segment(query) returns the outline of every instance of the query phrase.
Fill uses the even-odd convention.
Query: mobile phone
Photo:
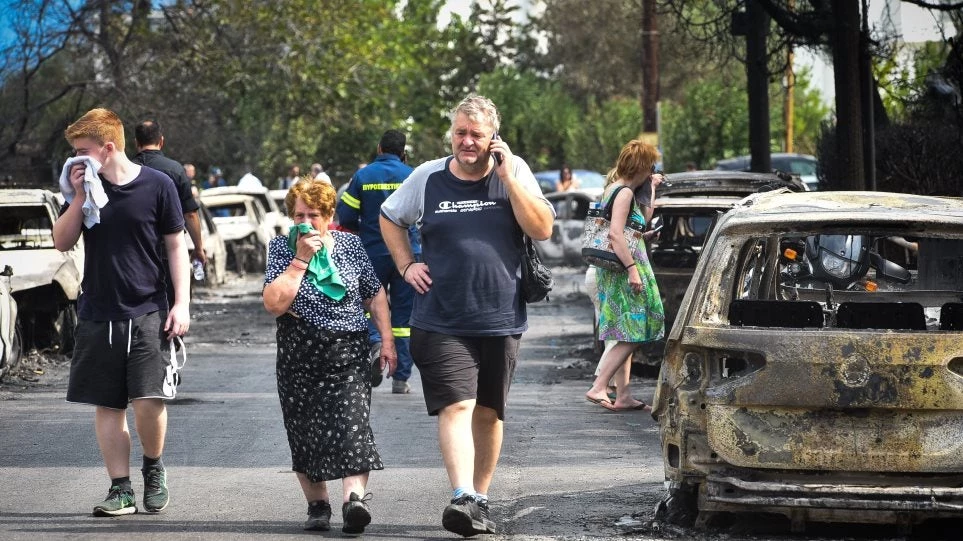
[[[502,157],[500,153],[496,152],[492,152],[492,155],[496,163],[496,165],[500,165],[502,162]],[[495,132],[492,137],[492,140],[500,140],[500,136],[499,136],[498,132]]]

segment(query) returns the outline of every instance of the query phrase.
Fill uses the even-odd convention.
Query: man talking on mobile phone
[[[443,528],[463,536],[496,532],[496,525],[490,516],[488,495],[501,447],[507,397],[515,366],[521,335],[528,328],[526,306],[521,290],[523,234],[538,240],[550,237],[554,216],[553,206],[545,199],[527,163],[512,154],[507,142],[495,138],[501,120],[491,100],[473,94],[462,101],[451,114],[451,156],[421,164],[382,206],[380,222],[383,238],[402,277],[416,290],[411,319],[411,354],[421,375],[427,411],[438,418],[439,445],[453,492],[451,500],[442,515]],[[408,240],[407,228],[416,224],[421,234],[423,259],[416,260]]]

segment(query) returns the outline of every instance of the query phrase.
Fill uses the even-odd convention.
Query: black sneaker
[[[383,375],[380,362],[381,342],[376,342],[371,345],[369,352],[369,360],[371,363],[371,383],[372,387],[377,387],[383,382]]]
[[[166,481],[166,472],[164,469],[155,467],[142,468],[144,483],[144,492],[143,505],[146,512],[155,513],[162,511],[169,504],[169,494]]]
[[[443,527],[447,530],[462,536],[468,537],[483,533],[488,533],[488,528],[484,522],[478,505],[473,495],[465,495],[452,499],[450,504],[444,509],[442,519]]]
[[[486,533],[495,534],[496,532],[496,524],[490,517],[488,501],[487,499],[477,501],[477,505],[483,522],[486,528]]]
[[[332,513],[332,509],[328,501],[319,500],[318,501],[310,502],[308,506],[308,518],[304,525],[303,529],[311,531],[326,531],[330,530],[330,520]]]
[[[371,498],[371,494],[366,494],[364,498],[360,497],[355,493],[349,494],[349,501],[343,504],[342,512],[343,520],[342,532],[346,534],[357,535],[363,533],[365,528],[371,521],[370,510],[367,503]]]
[[[110,488],[107,496],[103,502],[93,508],[93,515],[103,517],[119,516],[137,513],[134,493],[132,488],[123,488],[117,485],[110,486]]]

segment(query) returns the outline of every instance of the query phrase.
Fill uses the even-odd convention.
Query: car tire
[[[699,489],[698,485],[687,485],[679,488],[670,488],[656,507],[655,520],[664,523],[668,523],[687,528],[692,527],[695,523],[698,516],[698,495]]]
[[[205,287],[210,287],[221,283],[221,280],[217,273],[216,259],[210,257],[205,264],[205,272],[204,279],[202,282]]]
[[[262,273],[265,271],[266,261],[266,247],[260,242],[253,238],[252,243],[252,252],[247,261],[247,271],[254,273]]]
[[[74,348],[75,342],[75,332],[78,319],[76,308],[76,304],[72,302],[68,302],[60,311],[57,316],[55,323],[56,338],[55,339],[58,346],[59,353],[66,355],[71,354]]]
[[[22,358],[23,344],[23,339],[20,321],[18,317],[15,323],[11,351],[9,358],[5,359],[4,363],[0,367],[0,381],[10,374],[15,372],[19,367]]]

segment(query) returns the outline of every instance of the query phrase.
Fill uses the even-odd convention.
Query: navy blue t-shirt
[[[448,164],[452,157],[426,162],[418,167],[401,186],[382,206],[382,215],[403,228],[417,223],[421,235],[423,260],[428,266],[432,282],[431,289],[424,295],[415,295],[410,325],[419,329],[459,336],[503,336],[523,333],[527,328],[526,304],[521,289],[522,230],[515,219],[506,188],[494,171],[486,178],[479,181],[462,181],[449,172]],[[513,157],[514,174],[527,190],[541,198],[551,210],[551,205],[545,200],[527,164],[518,157]]]
[[[101,178],[101,183],[109,201],[100,211],[100,222],[89,228],[82,226],[85,256],[82,292],[78,300],[78,314],[81,319],[100,321],[113,321],[131,319],[155,311],[168,309],[163,265],[164,235],[184,231],[183,213],[174,183],[166,174],[148,167],[141,167],[141,171],[133,181],[119,187]],[[70,205],[65,204],[61,213]]]

